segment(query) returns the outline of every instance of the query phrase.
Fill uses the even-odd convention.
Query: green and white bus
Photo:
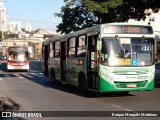
[[[107,23],[64,35],[51,38],[43,41],[42,46],[42,71],[44,75],[54,82],[54,83],[58,81],[66,84],[70,84],[79,87],[80,91],[85,92],[88,90],[93,90],[101,93],[104,92],[115,92],[128,94],[131,91],[136,91],[151,90],[154,88],[155,70],[155,65],[156,43],[152,28],[150,25],[135,24],[127,23]]]

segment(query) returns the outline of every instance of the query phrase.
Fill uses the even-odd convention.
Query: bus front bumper
[[[7,69],[10,70],[29,70],[29,65],[21,66],[17,66],[7,65]]]
[[[120,83],[115,82],[111,83],[108,81],[102,78],[100,78],[99,88],[99,92],[112,92],[127,91],[142,91],[153,90],[154,86],[154,79],[149,82],[148,81],[136,82],[134,84],[135,86],[128,87],[129,84],[133,84],[134,83],[126,82],[118,82]]]

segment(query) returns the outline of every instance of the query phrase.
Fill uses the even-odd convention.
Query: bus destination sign
[[[129,25],[121,25],[123,26],[115,25],[105,25],[102,31],[104,32],[102,33],[111,34],[116,34],[114,33],[119,34],[153,34],[153,31],[151,26],[143,26]]]
[[[9,46],[8,51],[27,51],[27,48],[25,47],[10,47]]]

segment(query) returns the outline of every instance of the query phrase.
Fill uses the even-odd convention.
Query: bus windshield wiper
[[[123,53],[123,58],[125,54],[125,49],[121,43],[117,34],[115,37]]]

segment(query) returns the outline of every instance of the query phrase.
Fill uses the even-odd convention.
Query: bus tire
[[[78,82],[79,92],[86,96],[88,93],[87,89],[86,78],[84,74],[82,73],[80,73],[78,78]]]
[[[55,73],[53,69],[51,71],[51,80],[54,86],[56,83]]]

